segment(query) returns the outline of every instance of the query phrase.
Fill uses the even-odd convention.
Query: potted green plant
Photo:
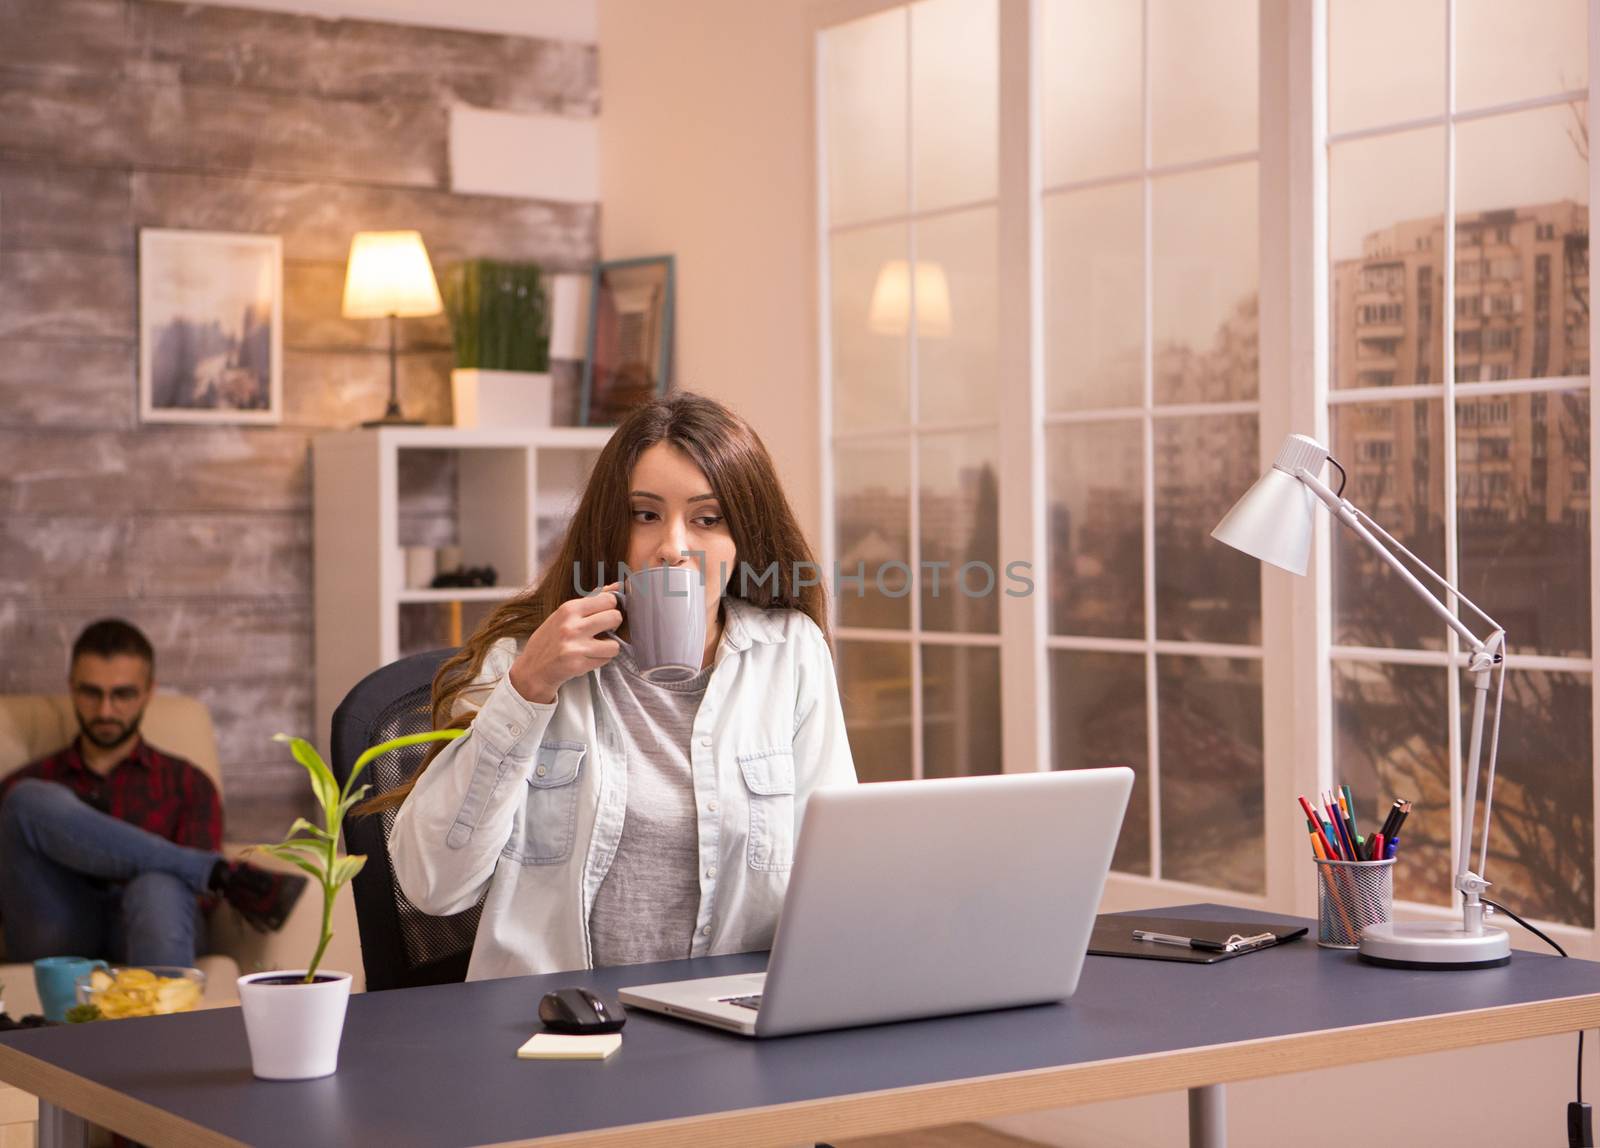
[[[463,736],[465,730],[439,730],[399,737],[371,747],[359,756],[343,788],[313,746],[306,740],[278,733],[274,739],[288,744],[295,759],[306,769],[322,815],[322,826],[297,817],[283,842],[252,847],[297,866],[323,889],[323,911],[319,943],[306,969],[269,971],[242,975],[237,982],[254,1075],[266,1079],[295,1080],[325,1076],[334,1073],[352,979],[350,972],[319,969],[332,935],[332,914],[338,891],[359,872],[366,860],[364,855],[341,856],[337,848],[343,820],[348,811],[365,797],[371,786],[356,783],[365,767],[382,754],[402,747]]]
[[[452,330],[456,359],[452,375],[454,421],[457,426],[549,426],[552,421],[552,381],[549,371],[549,308],[542,272],[536,264],[471,259],[448,270],[441,287]]]

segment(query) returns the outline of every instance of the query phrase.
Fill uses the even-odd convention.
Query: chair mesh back
[[[398,915],[407,962],[413,967],[432,963],[471,950],[483,901],[464,911],[444,918],[423,913],[404,896],[390,865],[389,881]],[[376,720],[370,739],[374,744],[405,735],[432,730],[431,686],[414,690],[391,704]],[[366,771],[375,796],[397,787],[415,774],[430,747],[425,744],[391,751],[370,762]],[[385,853],[396,814],[391,809],[380,815]]]
[[[428,915],[415,907],[403,894],[394,875],[387,844],[395,813],[348,818],[345,827],[346,847],[350,853],[367,855],[367,863],[352,881],[368,991],[464,980],[483,901],[447,918]],[[388,739],[431,729],[431,682],[438,665],[455,651],[447,649],[412,655],[374,672],[353,688],[333,714],[332,767],[342,785],[364,749]],[[372,786],[370,797],[392,790],[417,773],[430,747],[427,743],[391,751],[369,763],[361,780]]]

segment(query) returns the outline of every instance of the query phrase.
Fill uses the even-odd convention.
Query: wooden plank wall
[[[589,45],[141,0],[0,0],[0,692],[58,690],[70,641],[85,622],[110,613],[136,621],[156,644],[161,683],[205,700],[218,725],[232,838],[278,832],[281,808],[300,799],[304,774],[268,740],[274,732],[312,729],[312,639],[309,439],[322,428],[352,426],[381,412],[387,386],[384,324],[342,319],[338,308],[350,235],[360,229],[419,228],[439,271],[472,255],[535,260],[550,270],[580,270],[597,256],[597,205],[452,194],[448,168],[448,108],[454,101],[506,111],[592,117],[598,113],[597,51]],[[140,426],[137,413],[137,231],[148,226],[280,234],[284,242],[284,423],[276,428]],[[401,391],[407,412],[448,423],[449,328],[442,317],[402,323]],[[422,515],[450,504],[451,472],[406,476]],[[407,523],[418,542],[436,532],[426,520]]]

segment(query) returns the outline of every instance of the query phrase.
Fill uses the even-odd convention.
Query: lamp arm
[[[1347,500],[1343,499],[1307,469],[1301,467],[1295,474],[1329,509],[1332,514],[1359,536],[1388,563],[1440,618],[1464,640],[1475,654],[1483,652],[1488,646],[1418,578],[1361,520],[1366,516]],[[1412,558],[1450,593],[1466,601],[1457,590],[1413,555],[1406,551]],[[1474,604],[1473,609],[1482,614]]]
[[[1470,609],[1489,625],[1491,630],[1500,629],[1497,623],[1470,599],[1448,582],[1390,534],[1366,512],[1345,500],[1344,502],[1366,527],[1383,540],[1385,544],[1406,557],[1418,568],[1450,595]]]
[[[1454,886],[1463,896],[1464,933],[1475,936],[1483,933],[1481,894],[1490,884],[1480,875],[1488,854],[1489,820],[1496,767],[1504,676],[1504,630],[1496,622],[1358,509],[1337,494],[1308,469],[1301,467],[1294,473],[1332,513],[1377,552],[1452,630],[1470,646],[1468,669],[1474,673],[1474,701],[1466,776],[1462,802],[1458,859]],[[1499,682],[1488,759],[1484,819],[1478,874],[1471,871],[1470,864],[1486,709],[1486,698],[1491,676],[1498,670]],[[1368,526],[1369,522],[1396,548],[1404,553],[1450,594],[1464,602],[1494,627],[1487,640],[1481,639],[1384,544]]]

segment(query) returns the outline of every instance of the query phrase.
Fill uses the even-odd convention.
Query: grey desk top
[[[264,1083],[252,1078],[241,1018],[235,1009],[4,1034],[3,1044],[223,1135],[256,1145],[444,1145],[488,1143],[751,1108],[1600,993],[1600,964],[1519,952],[1507,968],[1466,973],[1412,972],[1364,967],[1350,954],[1321,950],[1304,940],[1211,966],[1090,957],[1076,996],[1064,1004],[757,1041],[633,1010],[620,1052],[602,1063],[518,1061],[513,1052],[537,1028],[536,1001],[548,988],[577,982],[612,990],[622,985],[760,969],[765,953],[358,995],[350,1003],[338,1073],[321,1081]],[[1248,920],[1268,916],[1219,906],[1186,906],[1163,914]]]

